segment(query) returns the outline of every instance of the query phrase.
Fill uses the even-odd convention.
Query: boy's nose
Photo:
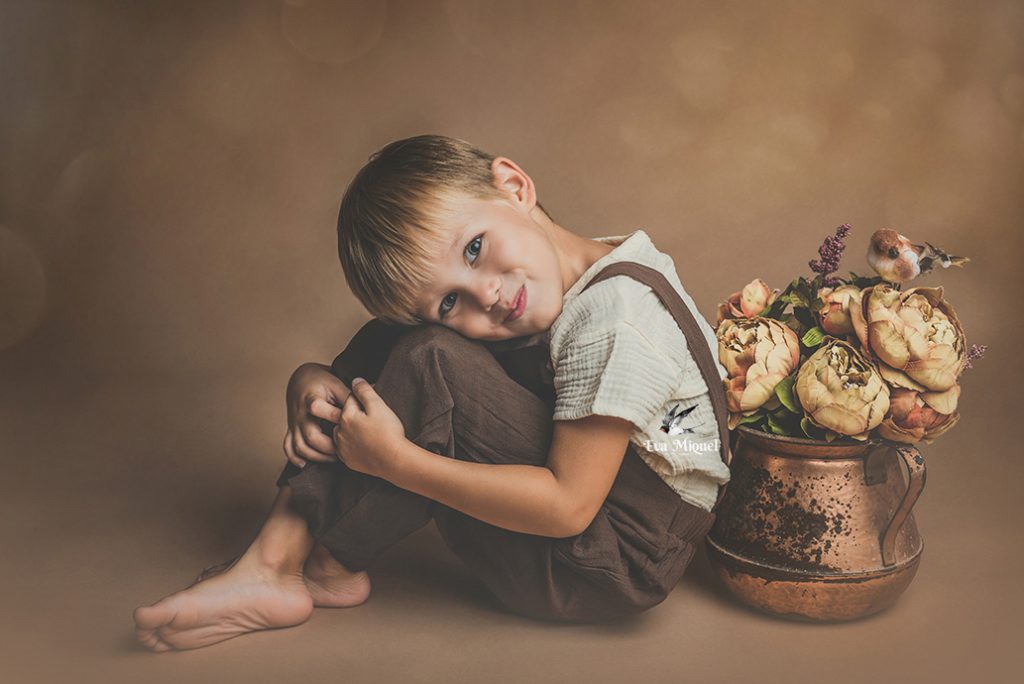
[[[478,300],[486,311],[490,312],[495,305],[500,305],[500,281],[496,278],[484,282],[481,289],[478,290],[477,295]]]

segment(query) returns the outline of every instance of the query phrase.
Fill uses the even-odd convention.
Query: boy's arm
[[[386,478],[398,487],[417,493],[490,524],[515,531],[551,537],[569,537],[581,533],[591,522],[610,491],[623,459],[633,427],[629,421],[613,417],[593,415],[578,420],[556,421],[547,467],[515,464],[497,465],[460,461],[430,452],[406,440]]]

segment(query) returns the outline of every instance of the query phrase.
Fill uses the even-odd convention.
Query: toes
[[[136,608],[133,614],[134,620],[136,624],[139,628],[153,630],[160,626],[171,622],[176,614],[176,610],[169,599],[164,599],[152,605]]]
[[[136,628],[135,632],[137,640],[143,645],[151,649],[155,647],[159,640],[154,630],[150,629],[144,629]]]
[[[151,650],[158,652],[165,652],[173,648],[163,640],[159,635],[156,630],[148,629],[136,628],[136,636],[139,642]]]

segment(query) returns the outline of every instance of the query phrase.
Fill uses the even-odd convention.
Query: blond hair
[[[443,231],[443,220],[452,200],[461,197],[487,200],[507,197],[494,183],[491,164],[496,157],[462,140],[438,135],[421,135],[392,142],[372,154],[347,187],[341,203],[338,220],[338,253],[348,286],[370,313],[386,322],[399,325],[416,325],[426,322],[416,313],[416,302],[430,284],[428,264],[436,259],[448,236]]]

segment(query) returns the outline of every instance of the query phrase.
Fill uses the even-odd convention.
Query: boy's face
[[[472,339],[496,341],[530,335],[548,330],[561,312],[564,289],[561,265],[556,247],[531,212],[533,206],[510,196],[509,200],[484,200],[473,198],[460,198],[455,201],[444,228],[446,244],[434,261],[430,289],[419,298],[416,312],[427,321],[447,326]],[[518,311],[514,304],[522,291],[523,300]],[[509,314],[518,317],[509,321]]]

